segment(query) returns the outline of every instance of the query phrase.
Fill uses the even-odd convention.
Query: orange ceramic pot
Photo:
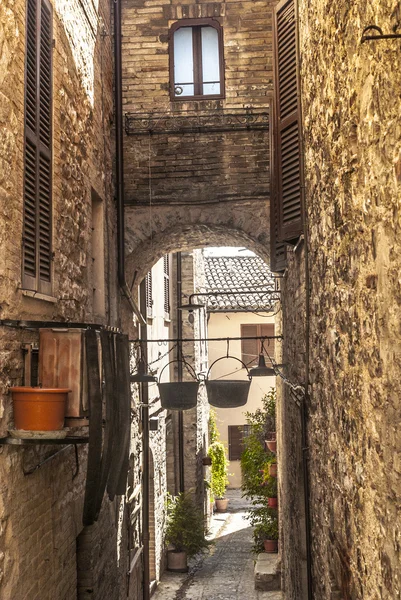
[[[63,429],[68,393],[72,390],[65,388],[50,388],[28,387],[11,387],[13,401],[14,421],[15,429],[31,431],[54,431]]]
[[[277,464],[275,463],[273,463],[269,465],[269,473],[270,477],[277,477]]]

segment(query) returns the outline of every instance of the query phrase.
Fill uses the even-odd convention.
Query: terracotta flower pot
[[[267,440],[265,441],[267,446],[270,451],[276,454],[277,444],[276,440],[275,439],[273,440]]]
[[[278,540],[264,540],[263,545],[264,543],[264,549],[266,553],[277,553],[278,551]]]
[[[269,475],[272,477],[277,477],[277,464],[275,463],[273,463],[269,465]]]
[[[277,497],[269,497],[268,500],[268,507],[271,508],[277,508],[278,504],[278,500]]]
[[[15,429],[31,431],[54,431],[63,429],[68,393],[72,390],[65,388],[13,387],[11,389],[13,401],[14,423]]]
[[[215,501],[216,507],[216,511],[219,512],[226,512],[228,503],[228,499],[227,498],[217,499],[217,497]]]
[[[187,553],[184,551],[179,552],[174,550],[169,550],[167,553],[167,570],[175,572],[188,572],[187,559]]]

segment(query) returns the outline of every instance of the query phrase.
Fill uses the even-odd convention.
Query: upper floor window
[[[24,158],[24,197],[23,220],[23,260],[22,271],[24,288],[47,294],[51,294],[52,258],[52,88],[52,9],[48,0],[28,0],[27,7],[26,51],[25,123]]]
[[[170,31],[170,71],[171,99],[182,100],[205,98],[211,99],[224,97],[224,70],[223,47],[223,33],[220,24],[213,19],[196,19],[175,22]]]
[[[241,347],[242,361],[249,367],[258,365],[259,354],[263,352],[267,366],[271,365],[270,358],[274,358],[274,339],[270,340],[265,340],[262,345],[261,339],[255,339],[264,336],[274,336],[274,324],[270,323],[264,324],[241,324],[241,337],[246,339],[241,339]]]

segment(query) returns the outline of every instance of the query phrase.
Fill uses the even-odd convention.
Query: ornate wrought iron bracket
[[[384,34],[381,28],[375,25],[371,25],[366,27],[363,31],[361,41],[362,44],[366,41],[376,40],[393,39],[401,39],[401,34]],[[370,35],[366,35],[367,33],[372,31],[379,32],[376,34]]]
[[[245,108],[243,109],[232,109],[228,112],[217,109],[206,112],[196,111],[182,111],[178,113],[125,113],[125,130],[127,135],[165,134],[182,133],[199,133],[250,130],[269,130],[269,112],[256,109]]]

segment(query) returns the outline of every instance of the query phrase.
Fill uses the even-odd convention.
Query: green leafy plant
[[[185,551],[189,558],[207,549],[211,542],[206,539],[207,531],[205,525],[203,512],[195,506],[191,496],[188,492],[184,492],[174,497],[170,495],[167,496],[167,514],[166,543],[172,545],[176,551],[180,552]]]
[[[253,535],[254,541],[253,552],[258,553],[262,552],[264,550],[263,546],[263,542],[265,539],[276,540],[278,539],[278,522],[276,510],[263,506],[258,506],[253,508],[248,518],[253,527]]]
[[[266,496],[269,498],[277,498],[277,478],[271,477],[267,477],[267,478],[265,482],[265,488]]]
[[[209,415],[209,440],[210,444],[220,440],[220,435],[217,426],[216,417],[216,413],[211,407]]]
[[[210,446],[208,450],[208,455],[212,459],[211,472],[211,480],[210,485],[213,496],[219,499],[224,498],[226,489],[229,482],[227,475],[228,475],[228,471],[229,461],[227,460],[224,444],[218,441],[214,441]]]
[[[262,407],[254,412],[246,412],[246,421],[249,426],[249,433],[244,439],[244,450],[241,457],[242,483],[242,490],[244,496],[256,502],[262,502],[267,496],[264,486],[268,471],[268,463],[276,459],[274,454],[265,450],[265,440],[268,432],[272,432],[275,427],[275,411],[276,397],[275,390],[273,387],[262,399]]]

